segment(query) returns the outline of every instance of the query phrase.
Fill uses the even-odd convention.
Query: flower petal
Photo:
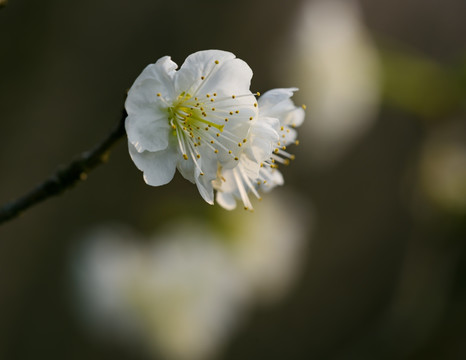
[[[139,152],[148,151],[153,152],[163,150],[167,148],[170,128],[166,111],[161,111],[161,109],[156,107],[152,107],[153,114],[136,114],[128,115],[125,122],[125,126],[129,142],[134,145],[135,149]]]
[[[138,114],[149,104],[154,104],[161,107],[163,104],[162,98],[168,98],[173,99],[175,95],[173,77],[176,72],[177,64],[171,61],[170,57],[166,56],[157,61],[155,64],[148,65],[142,72],[135,81],[129,91],[125,104],[126,111],[130,114],[134,113]],[[161,96],[156,96],[159,92]]]
[[[294,92],[298,90],[297,88],[281,88],[269,90],[260,97],[258,102],[261,116],[278,117],[282,125],[301,126],[305,116],[304,110],[300,107],[295,106],[291,98]]]
[[[217,192],[216,195],[216,200],[218,204],[227,210],[232,210],[236,208],[236,200],[234,196],[230,193]]]
[[[246,94],[250,94],[249,88],[252,75],[252,71],[248,65],[243,61],[236,58],[233,53],[217,50],[206,50],[197,52],[187,57],[180,69],[175,76],[175,87],[177,91],[185,91],[193,96],[215,92],[223,96],[228,96]]]
[[[195,182],[200,193],[204,200],[213,206],[214,200],[213,186],[212,181],[216,179],[217,175],[217,160],[204,157],[199,160],[199,166],[202,170],[203,175],[201,175],[201,171],[197,168],[195,168]]]
[[[144,180],[148,185],[157,186],[166,184],[172,180],[176,169],[176,162],[177,154],[175,150],[169,147],[165,150],[154,152],[145,151],[141,153],[137,151],[135,147],[129,142],[129,152],[133,161],[140,170],[144,172]]]
[[[129,92],[125,103],[125,107],[128,114],[125,125],[129,140],[134,146],[138,152],[149,151],[153,152],[165,149],[168,145],[168,136],[170,129],[167,110],[166,99],[174,96],[173,78],[177,65],[167,56],[160,59],[155,63],[147,66],[135,81]]]

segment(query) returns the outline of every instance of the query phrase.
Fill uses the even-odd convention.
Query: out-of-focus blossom
[[[84,309],[92,323],[103,332],[116,332],[137,344],[144,344],[148,350],[162,355],[168,359],[181,360],[209,359],[219,350],[241,316],[245,297],[245,289],[229,255],[213,233],[207,228],[183,222],[183,226],[176,226],[166,233],[158,235],[156,241],[151,240],[139,241],[136,235],[123,237],[119,231],[105,230],[91,234],[87,247],[79,260],[79,279]]]
[[[274,302],[286,294],[299,270],[309,224],[307,211],[293,201],[294,197],[278,198],[273,194],[258,206],[261,210],[253,214],[242,212],[220,214],[219,221],[229,225],[233,216],[234,228],[226,228],[220,232],[198,222],[177,220],[175,225],[169,226],[151,238],[144,239],[126,230],[108,228],[90,233],[76,262],[75,272],[78,276],[79,304],[86,319],[101,333],[112,334],[133,342],[139,347],[170,360],[206,360],[216,356],[255,302]]]
[[[295,47],[291,49],[292,57],[293,78],[300,86],[300,97],[308,106],[308,112],[311,120],[305,125],[307,142],[304,146],[308,151],[307,157],[315,164],[330,164],[340,159],[355,141],[368,130],[375,118],[375,113],[378,107],[380,94],[379,83],[379,60],[369,35],[363,26],[357,2],[352,0],[320,0],[304,2],[300,18],[297,23]]]

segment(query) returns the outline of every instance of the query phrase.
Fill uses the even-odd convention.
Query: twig
[[[124,124],[127,112],[123,110],[121,118],[115,127],[104,140],[93,149],[80,155],[72,161],[67,166],[60,169],[54,174],[43,182],[21,197],[3,205],[0,209],[0,224],[5,222],[18,216],[25,210],[34,205],[52,196],[57,195],[76,184],[79,181],[85,179],[90,171],[97,166],[107,161],[110,148],[121,138],[125,135],[125,129]]]

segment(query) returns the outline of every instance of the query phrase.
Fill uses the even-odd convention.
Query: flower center
[[[202,176],[204,174],[199,163],[200,156],[218,154],[227,155],[231,160],[238,161],[241,146],[247,140],[232,132],[227,130],[226,126],[230,118],[234,121],[234,115],[239,114],[239,110],[230,111],[221,106],[222,100],[218,98],[216,93],[193,97],[190,93],[182,92],[172,103],[167,109],[168,113],[168,120],[173,130],[172,134],[177,140],[181,154],[185,160],[192,159]],[[220,106],[217,110],[214,106],[217,100]]]

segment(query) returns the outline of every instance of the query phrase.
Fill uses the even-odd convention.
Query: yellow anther
[[[246,143],[247,141],[247,139],[243,139],[243,143]]]
[[[157,93],[157,96],[160,97],[161,95],[161,93]]]
[[[214,152],[217,154],[218,152],[218,150],[216,148]]]
[[[188,156],[185,154],[183,154],[183,156],[184,160],[188,160]]]
[[[274,148],[274,153],[278,153],[279,151],[279,150],[277,147],[275,150]]]
[[[240,112],[237,110],[234,112],[237,114]]]
[[[232,99],[235,99],[237,97],[234,95],[232,95]]]
[[[260,92],[257,92],[256,95],[259,96],[261,95]]]
[[[215,60],[215,64],[219,64],[219,61],[217,60]]]
[[[257,103],[254,103],[254,107],[257,107]]]
[[[201,172],[200,175],[203,176],[204,176],[204,173]]]
[[[302,107],[305,111],[307,107],[305,104],[304,105],[303,103]]]
[[[209,142],[212,144],[214,144],[214,141],[212,140]]]
[[[212,102],[216,101],[212,98],[212,99],[209,100]]]
[[[213,96],[217,96],[217,93],[213,93]]]
[[[196,156],[199,160],[200,156],[198,153]]]
[[[282,150],[286,150],[286,146],[282,146]]]
[[[249,119],[250,121],[253,120],[253,117],[250,117]]]
[[[227,118],[225,118],[225,122],[228,122],[229,119]]]
[[[232,154],[232,152],[233,151],[229,150],[229,154]]]
[[[217,133],[216,136],[219,137],[220,135],[220,133]]]
[[[231,111],[228,113],[231,115],[233,115],[233,112]]]
[[[299,145],[299,140],[296,140],[295,143],[295,145]]]
[[[291,155],[290,158],[291,160],[295,160],[295,155]]]
[[[282,125],[280,129],[282,131],[284,131],[284,127]]]
[[[242,145],[242,143],[238,143],[238,147],[241,147]]]
[[[211,96],[208,94],[206,94],[206,97],[209,98]]]
[[[238,161],[240,159],[237,157],[235,157],[234,160]]]
[[[212,108],[212,111],[215,111],[215,108]]]
[[[201,76],[201,80],[204,80],[206,78],[203,76]]]

